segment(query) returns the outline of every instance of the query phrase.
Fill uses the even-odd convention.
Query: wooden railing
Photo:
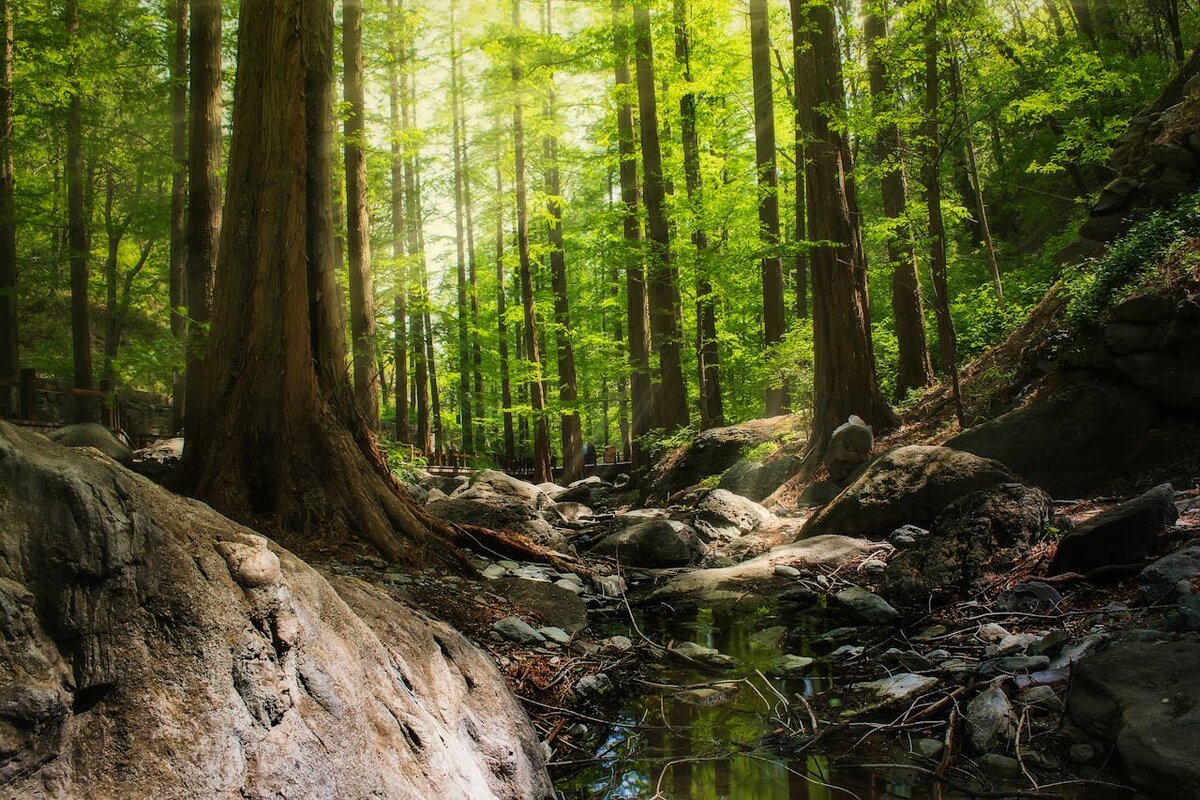
[[[37,393],[59,394],[96,401],[99,407],[99,421],[107,427],[116,430],[121,428],[120,401],[107,380],[101,380],[99,389],[86,389],[74,387],[65,387],[39,381],[35,369],[28,368],[20,370],[18,380],[0,379],[0,395],[8,400],[2,406],[10,418],[27,423],[39,423]],[[14,405],[11,398],[15,388],[17,399]]]

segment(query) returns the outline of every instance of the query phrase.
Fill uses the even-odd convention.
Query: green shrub
[[[393,441],[380,439],[380,445],[383,450],[390,470],[401,481],[407,483],[415,483],[421,478],[421,473],[428,465],[425,455],[408,445]]]

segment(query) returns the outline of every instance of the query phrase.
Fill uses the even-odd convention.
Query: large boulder
[[[729,540],[754,531],[774,519],[774,515],[756,502],[723,489],[718,488],[714,490],[704,490],[701,496],[693,501],[692,506],[696,511],[691,524],[701,535],[710,540],[718,539]]]
[[[852,414],[846,422],[836,428],[831,435],[828,447],[824,457],[824,464],[831,478],[840,482],[850,477],[854,471],[869,459],[874,442],[873,432],[869,425],[858,416]]]
[[[496,530],[520,533],[540,545],[554,549],[561,549],[567,546],[565,538],[544,518],[543,511],[554,504],[547,494],[536,486],[496,471],[486,470],[478,472],[469,483],[458,486],[449,497],[431,492],[424,508],[432,515],[452,522],[478,525]]]
[[[746,452],[756,446],[775,439],[799,426],[801,421],[795,416],[779,416],[726,427],[709,429],[698,433],[690,443],[667,453],[655,464],[644,485],[643,500],[647,502],[662,502],[680,490],[699,484],[707,478],[721,475],[743,457]]]
[[[51,441],[64,446],[77,448],[82,447],[93,447],[115,461],[127,465],[131,463],[133,456],[132,450],[124,441],[107,428],[99,424],[90,422],[69,425],[49,431],[46,435]]]
[[[946,447],[912,445],[892,450],[875,461],[831,502],[820,509],[806,522],[800,533],[800,538],[829,534],[884,539],[894,530],[906,524],[928,527],[935,517],[952,502],[972,492],[998,484],[1021,481],[1014,473],[1000,463]]]
[[[1139,470],[1139,465],[1153,466],[1157,454],[1145,444],[1161,417],[1160,404],[1136,390],[1118,386],[1081,385],[1064,391],[1051,398],[1008,413],[969,429],[948,442],[947,446],[1001,462],[1057,498],[1066,499],[1089,495],[1108,482],[1130,477]]]
[[[913,544],[901,550],[890,562],[884,574],[884,594],[895,599],[925,603],[932,592],[966,587],[988,574],[1007,570],[1029,551],[1030,546],[1047,537],[1054,515],[1053,501],[1044,491],[1017,483],[1007,483],[974,492],[952,503],[936,517],[927,535],[917,537]]]
[[[1084,574],[1103,566],[1138,564],[1152,554],[1166,528],[1174,524],[1178,516],[1171,484],[1162,484],[1131,500],[1085,521],[1060,541],[1048,569],[1050,575],[1072,572]]]
[[[699,560],[704,553],[703,543],[691,527],[679,521],[666,519],[647,519],[613,533],[604,538],[593,547],[593,553],[616,556],[622,563],[638,567],[661,568],[687,566]]]
[[[449,627],[356,579],[340,578],[333,585],[289,552],[192,500],[183,499],[94,455],[69,451],[0,422],[0,757],[0,784],[6,797],[473,797],[500,798],[553,797],[535,731],[490,659]]]
[[[800,466],[801,460],[798,456],[778,451],[765,459],[743,459],[738,461],[722,474],[718,487],[760,503],[795,475]]]
[[[1085,732],[1113,746],[1132,782],[1148,795],[1175,800],[1196,800],[1200,793],[1200,709],[1200,637],[1194,634],[1175,635],[1139,630],[1117,639],[1108,648],[1075,663],[1066,704],[1071,717]]]

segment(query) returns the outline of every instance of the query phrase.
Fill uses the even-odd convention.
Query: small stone
[[[826,590],[833,584],[829,577],[823,574],[816,575],[816,581],[821,588]]]
[[[587,733],[588,727],[581,723],[576,723],[566,728],[566,733],[571,736],[581,736]]]
[[[899,548],[911,546],[930,534],[928,530],[911,524],[907,524],[892,532],[889,536],[889,541],[895,546]]]
[[[943,742],[939,740],[930,738],[919,738],[913,742],[912,751],[915,754],[923,758],[933,760],[939,759],[944,751],[945,747]]]
[[[483,576],[488,579],[497,579],[508,574],[508,570],[499,564],[492,564],[483,570]]]
[[[774,574],[779,577],[796,578],[801,576],[801,571],[794,567],[788,565],[781,564],[774,566]]]
[[[1027,706],[1034,706],[1058,712],[1064,710],[1064,703],[1052,687],[1037,685],[1023,690],[1016,697],[1017,702]]]
[[[702,707],[714,707],[727,702],[737,694],[737,686],[723,685],[711,687],[703,687],[685,690],[675,693],[674,697],[685,703]]]
[[[572,637],[559,627],[548,626],[537,629],[538,633],[542,634],[544,637],[552,642],[562,645],[570,643]]]
[[[928,691],[938,684],[937,678],[909,673],[901,673],[874,681],[853,684],[853,689],[872,690],[881,698],[889,702],[904,702],[912,700]]]
[[[768,670],[769,674],[782,677],[796,677],[804,674],[814,662],[812,658],[791,654],[786,654],[771,664]]]
[[[1039,641],[1040,637],[1035,634],[1011,634],[1003,638],[996,644],[988,647],[989,655],[1000,656],[1005,656],[1026,651],[1029,646]]]
[[[787,629],[783,626],[773,626],[749,635],[750,642],[760,647],[773,650],[777,650],[780,644],[787,633]]]
[[[941,661],[949,659],[952,657],[948,650],[938,648],[938,649],[931,650],[924,654],[924,657],[932,661]]]
[[[622,635],[615,635],[605,639],[600,642],[602,649],[609,650],[613,650],[617,652],[625,652],[633,648],[633,642],[629,637]]]
[[[998,685],[993,684],[978,695],[968,704],[966,714],[967,729],[970,740],[978,752],[985,752],[1007,745],[1014,735],[1016,725],[1012,706],[1003,690]]]
[[[519,569],[521,565],[519,563],[509,560],[502,560],[497,562],[497,565],[507,570],[515,571]]]
[[[584,590],[583,585],[566,579],[560,579],[554,583],[555,586],[572,592],[577,595],[583,594]]]
[[[736,661],[731,657],[721,653],[716,649],[705,647],[697,643],[685,641],[678,643],[669,649],[669,652],[692,662],[698,662],[704,665],[719,669],[728,669],[736,666]]]
[[[980,627],[977,633],[978,638],[986,642],[999,642],[1011,634],[1001,625],[994,623],[988,623]]]
[[[1032,766],[1045,770],[1057,770],[1061,765],[1060,760],[1055,756],[1037,751],[1026,751],[1022,748],[1021,755],[1024,762]]]
[[[860,567],[861,571],[871,574],[876,574],[884,572],[887,567],[887,563],[880,559],[873,558],[864,561]]]
[[[599,673],[592,675],[588,675],[580,679],[576,684],[574,690],[579,697],[586,701],[602,697],[612,692],[613,686],[611,679],[605,673]]]
[[[861,638],[861,632],[859,628],[853,627],[839,627],[826,632],[821,636],[811,641],[810,646],[816,654],[825,654],[829,653],[839,646]]]
[[[1045,669],[1049,666],[1050,660],[1047,656],[1022,656],[1018,655],[998,658],[984,663],[981,667],[981,672],[986,675],[1003,673],[1010,674],[1037,672]]]
[[[887,625],[893,623],[899,616],[898,612],[881,597],[859,587],[851,587],[837,593],[834,597],[837,603],[853,616],[865,623],[872,625]]]
[[[847,660],[860,657],[865,651],[865,647],[852,645],[842,645],[829,654],[830,660]]]
[[[535,629],[519,617],[511,616],[500,620],[493,624],[491,629],[505,639],[520,644],[539,644],[545,642],[545,637]]]
[[[1096,755],[1095,749],[1090,745],[1086,743],[1078,743],[1070,746],[1068,754],[1070,759],[1073,763],[1080,764],[1084,764],[1092,761]]]
[[[805,586],[799,586],[782,591],[778,596],[779,602],[793,603],[800,605],[808,606],[814,604],[818,598],[818,594],[811,589]]]
[[[979,764],[984,773],[995,778],[1020,778],[1023,774],[1020,763],[1016,759],[996,753],[988,753],[980,758]]]

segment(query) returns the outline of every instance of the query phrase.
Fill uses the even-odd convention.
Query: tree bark
[[[928,213],[928,233],[930,241],[930,266],[938,334],[939,371],[950,378],[952,395],[960,425],[966,420],[962,403],[956,357],[956,336],[949,306],[944,224],[941,207],[941,169],[942,147],[939,114],[939,51],[938,20],[941,9],[936,3],[927,15],[924,40],[925,62],[924,135],[926,143],[922,177]]]
[[[568,283],[563,235],[561,187],[558,159],[558,140],[551,132],[543,141],[544,176],[547,198],[547,232],[554,308],[563,462],[561,484],[567,485],[583,477],[583,445],[580,413],[577,407],[577,380],[568,292]],[[553,131],[557,107],[552,73],[548,78],[548,88],[544,108],[549,130]],[[551,11],[550,0],[545,1],[544,32],[548,37],[551,33]]]
[[[770,60],[770,42],[766,0],[750,0],[751,59],[754,103],[756,166],[757,170],[759,231],[766,253],[761,260],[761,275],[763,298],[764,344],[768,349],[781,342],[785,333],[784,310],[784,290],[781,259],[777,251],[780,238],[773,96]],[[786,386],[765,389],[765,416],[770,417],[785,413],[788,403]]]
[[[12,0],[0,0],[0,379],[14,382],[6,389],[0,390],[0,414],[15,411],[17,407],[15,382],[19,374],[18,301],[18,274],[16,257],[15,178],[12,155],[13,141],[13,11]]]
[[[637,172],[637,143],[634,132],[629,61],[629,44],[624,0],[613,0],[615,68],[615,91],[617,98],[617,118],[620,192],[623,209],[622,220],[625,247],[622,253],[626,280],[628,346],[631,392],[631,439],[629,449],[633,469],[645,466],[641,442],[653,426],[654,403],[649,364],[649,324],[640,216],[640,195]]]
[[[209,320],[213,294],[213,280],[221,222],[221,188],[220,177],[222,150],[221,115],[221,0],[191,0],[190,48],[190,100],[189,117],[187,255],[185,289],[189,321],[188,332],[185,401],[185,430],[192,430],[208,413],[201,406],[210,393],[204,388],[208,376],[203,373],[207,343],[206,324]]]
[[[239,22],[239,58],[228,178],[229,191],[218,262],[211,337],[206,366],[207,414],[187,436],[185,458],[197,495],[228,515],[275,528],[307,545],[339,544],[352,535],[364,538],[390,559],[458,563],[459,558],[438,534],[450,531],[447,525],[428,518],[401,490],[390,475],[349,385],[334,282],[331,168],[333,17],[329,0],[269,0],[264,4],[242,4]]]
[[[417,423],[416,443],[424,454],[433,451],[432,431],[429,408],[429,379],[426,349],[425,314],[423,310],[427,300],[424,288],[425,254],[421,246],[423,215],[417,191],[416,165],[419,155],[415,146],[406,141],[404,168],[404,187],[407,249],[411,271],[408,275],[411,301],[409,305],[414,388]],[[404,130],[409,131],[414,127],[416,98],[412,83],[413,71],[409,69],[402,77],[401,107]],[[411,63],[411,50],[406,55],[406,65]]]
[[[446,441],[441,413],[441,396],[438,388],[437,365],[432,324],[428,269],[425,260],[424,222],[417,226],[417,236],[418,246],[421,257],[419,266],[422,298],[421,312],[423,317],[424,347],[429,389],[430,419],[434,449],[439,452],[445,448]],[[415,180],[415,203],[419,214],[423,208],[422,193],[422,183],[419,159],[414,164]]]
[[[482,365],[482,347],[480,338],[478,284],[478,260],[476,248],[471,183],[471,171],[466,124],[465,87],[460,58],[460,71],[459,84],[465,88],[460,93],[460,106],[459,115],[463,123],[461,147],[464,179],[463,188],[465,214],[470,314],[470,329],[471,361],[473,380],[472,406],[474,410],[473,417],[475,428],[474,438],[476,451],[485,451],[486,447],[484,384]]]
[[[887,255],[892,267],[891,297],[899,354],[896,390],[896,399],[903,399],[909,390],[926,386],[932,382],[933,374],[925,333],[923,304],[912,233],[907,216],[907,184],[903,168],[900,133],[897,124],[886,117],[891,110],[893,98],[885,63],[879,51],[887,34],[886,10],[870,5],[864,21],[870,91],[879,115],[885,120],[875,136],[876,159],[884,168],[881,185],[884,214],[890,221]]]
[[[396,271],[393,304],[393,351],[396,422],[396,439],[403,443],[409,443],[409,390],[407,310],[408,281],[405,236],[407,221],[404,208],[404,152],[400,138],[404,130],[400,81],[401,65],[404,54],[399,41],[403,23],[402,9],[397,10],[395,0],[388,0],[387,10],[392,29],[389,43],[388,82],[391,135],[390,152],[392,251]]]
[[[66,0],[66,28],[69,56],[67,71],[69,93],[66,124],[67,148],[68,237],[71,286],[71,319],[75,388],[92,390],[93,382],[88,286],[89,277],[87,224],[84,201],[85,181],[82,145],[82,98],[78,75],[78,56],[76,52],[79,27],[79,0]],[[90,421],[93,417],[92,406],[87,397],[77,396],[73,415],[77,422]]]
[[[803,92],[804,76],[799,65],[804,62],[805,36],[802,28],[803,14],[803,0],[789,0],[793,54],[793,80],[792,99],[794,111],[794,157],[796,174],[794,182],[795,230],[793,238],[798,245],[807,239],[805,165],[805,136],[799,100]],[[793,258],[793,264],[796,314],[798,319],[808,318],[808,254],[805,248],[799,246]]]
[[[452,137],[454,176],[455,237],[457,281],[457,313],[459,390],[458,394],[462,449],[469,453],[474,451],[474,435],[471,402],[470,340],[469,312],[464,233],[464,216],[463,197],[465,180],[460,145],[464,120],[460,119],[460,95],[456,21],[456,3],[451,0],[449,7],[450,37]]]
[[[172,156],[174,161],[171,182],[169,280],[170,324],[172,335],[182,347],[186,347],[187,330],[186,317],[182,310],[186,305],[187,227],[187,191],[188,143],[187,136],[188,82],[188,0],[170,0],[168,12],[173,31],[173,42],[170,73],[172,106]],[[177,369],[173,375],[172,408],[172,431],[177,432],[183,428],[185,403],[185,372]]]
[[[534,444],[533,453],[533,474],[535,483],[552,481],[548,424],[545,411],[544,385],[541,376],[541,363],[537,332],[534,292],[529,249],[527,195],[523,111],[521,92],[523,73],[520,50],[513,52],[511,75],[516,96],[513,108],[513,124],[518,247],[521,292],[524,322],[525,358],[531,364],[533,375],[529,384]],[[513,0],[512,21],[514,29],[520,30],[520,0]]]
[[[509,465],[514,461],[516,451],[514,436],[506,311],[504,253],[504,212],[502,175],[500,166],[501,158],[497,157],[495,167],[497,207],[495,231],[496,241],[496,263],[498,335],[498,349],[501,385],[501,395],[504,455]]]
[[[344,124],[344,152],[346,179],[347,245],[349,272],[351,346],[355,395],[371,431],[378,431],[380,423],[379,392],[375,336],[374,297],[370,253],[370,225],[365,150],[366,142],[363,82],[362,27],[362,0],[343,0],[342,46],[344,94],[347,112]]]
[[[690,36],[688,25],[686,0],[673,0],[676,58],[682,69],[685,82],[689,87],[680,98],[681,135],[685,177],[688,199],[693,211],[692,243],[696,250],[697,268],[697,294],[696,301],[698,370],[701,430],[724,425],[720,377],[719,353],[716,330],[716,307],[709,275],[710,257],[708,237],[704,226],[698,136],[696,121],[696,94],[691,90],[692,78],[690,67]]]
[[[644,191],[648,236],[646,251],[648,267],[646,275],[651,344],[659,359],[659,383],[654,396],[655,426],[670,432],[688,424],[686,389],[682,373],[680,355],[681,344],[674,301],[678,296],[671,265],[670,230],[665,207],[666,188],[663,171],[659,133],[653,51],[647,0],[638,0],[634,5],[634,33],[636,53],[636,70]]]
[[[808,140],[806,174],[809,234],[814,241],[835,243],[814,248],[811,259],[813,307],[814,365],[814,414],[808,446],[809,458],[814,460],[825,452],[831,431],[853,413],[863,418],[878,432],[893,429],[898,420],[879,392],[870,344],[869,315],[864,291],[865,263],[858,234],[852,193],[850,148],[846,137],[834,127],[845,107],[838,37],[832,9],[823,4],[807,6],[803,25],[807,45],[799,68],[807,78],[797,99]]]

